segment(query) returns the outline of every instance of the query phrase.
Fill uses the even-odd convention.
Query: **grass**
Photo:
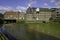
[[[27,26],[28,24],[28,29],[29,31],[36,30],[36,31],[44,33],[50,35],[60,38],[60,23],[28,23]]]

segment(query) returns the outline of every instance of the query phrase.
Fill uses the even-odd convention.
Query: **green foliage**
[[[52,21],[53,21],[53,18],[51,16],[49,20]]]
[[[0,19],[0,24],[4,24],[4,20],[2,19]]]
[[[60,19],[55,18],[57,19],[53,19],[52,16],[49,20],[51,21],[49,22],[53,22],[58,23],[56,22],[60,23]]]
[[[18,21],[17,24],[24,24],[25,22],[23,19],[22,21]]]
[[[46,21],[41,21],[44,23],[46,23]]]

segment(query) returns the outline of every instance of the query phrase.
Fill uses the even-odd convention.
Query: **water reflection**
[[[0,35],[0,38],[1,38],[1,36],[2,36],[2,39],[1,40],[3,39],[3,40],[16,40],[16,38],[14,38],[11,34],[7,32],[7,30],[3,27],[3,25],[0,24],[0,34],[2,34],[2,35]],[[8,38],[8,39],[5,38]],[[3,35],[3,36],[2,36]],[[5,36],[5,37],[4,37]]]

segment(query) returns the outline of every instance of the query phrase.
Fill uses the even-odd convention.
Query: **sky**
[[[3,11],[1,10],[6,11],[12,11],[10,10],[17,11],[24,11],[29,7],[30,7],[43,8],[60,8],[60,0],[0,0],[0,11]]]

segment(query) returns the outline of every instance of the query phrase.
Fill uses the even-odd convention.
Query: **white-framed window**
[[[13,15],[10,15],[10,17],[13,17]]]
[[[24,20],[24,17],[23,18]]]
[[[22,19],[20,16],[19,19]]]
[[[7,18],[9,18],[8,16]]]
[[[17,19],[17,17],[13,17],[16,19]]]

